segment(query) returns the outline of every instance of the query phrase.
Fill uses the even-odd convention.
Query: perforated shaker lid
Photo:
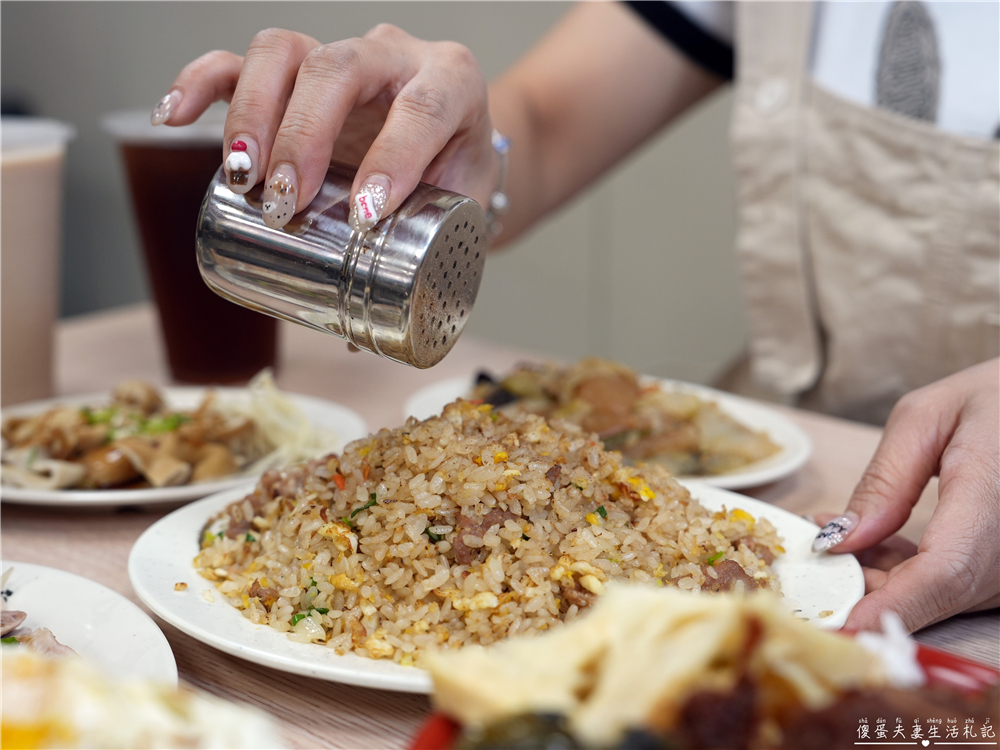
[[[405,206],[373,250],[371,271],[364,269],[366,258],[353,271],[353,289],[345,297],[359,298],[358,284],[366,283],[364,303],[351,305],[349,330],[358,345],[390,358],[421,368],[433,366],[449,352],[467,323],[481,283],[487,248],[487,226],[481,207],[470,199],[438,191],[428,203],[418,195],[413,196],[411,204],[420,208],[408,214]]]

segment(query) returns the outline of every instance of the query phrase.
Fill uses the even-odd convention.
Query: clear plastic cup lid
[[[199,143],[221,144],[224,133],[224,127],[227,109],[210,108],[195,122],[187,126],[152,125],[150,121],[151,109],[118,111],[105,115],[101,122],[103,129],[122,143],[145,143],[169,146],[173,143],[180,145]]]
[[[17,116],[5,116],[0,119],[0,145],[4,154],[12,155],[17,152],[44,150],[64,147],[77,133],[73,125],[53,119]]]

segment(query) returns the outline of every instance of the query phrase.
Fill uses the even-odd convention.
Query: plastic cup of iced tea
[[[137,229],[140,236],[149,282],[153,293],[171,375],[178,382],[197,384],[241,384],[264,368],[277,366],[277,319],[230,302],[217,295],[203,282],[196,259],[195,240],[199,211],[206,192],[222,162],[224,113],[211,110],[191,126],[175,127],[150,125],[149,110],[112,113],[103,119],[104,128],[116,139],[124,167]]]

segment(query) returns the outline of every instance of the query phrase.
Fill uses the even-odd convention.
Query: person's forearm
[[[719,85],[720,80],[695,65],[670,45],[627,7],[619,3],[586,2],[573,9],[537,46],[490,86],[490,112],[494,126],[511,140],[507,181],[509,209],[503,220],[503,230],[494,247],[510,241],[544,215],[563,204],[677,115]]]

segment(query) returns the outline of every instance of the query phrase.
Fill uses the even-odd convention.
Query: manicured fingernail
[[[369,231],[381,218],[387,202],[391,183],[388,177],[376,174],[369,177],[359,190],[354,200],[351,212],[351,224],[357,231]]]
[[[285,226],[295,213],[298,186],[295,170],[290,164],[284,163],[278,165],[267,182],[262,197],[263,202],[262,209],[264,222],[269,226],[276,229]]]
[[[162,98],[155,106],[151,114],[150,122],[154,126],[166,123],[170,118],[180,103],[183,95],[181,91],[174,89]]]
[[[856,527],[860,519],[854,512],[848,512],[843,515],[835,518],[828,522],[819,532],[813,542],[812,547],[813,552],[824,552],[843,542]]]
[[[225,161],[225,168],[229,188],[236,194],[245,194],[256,184],[258,177],[259,151],[256,143],[253,139],[245,137],[237,137],[230,142],[230,152]]]

